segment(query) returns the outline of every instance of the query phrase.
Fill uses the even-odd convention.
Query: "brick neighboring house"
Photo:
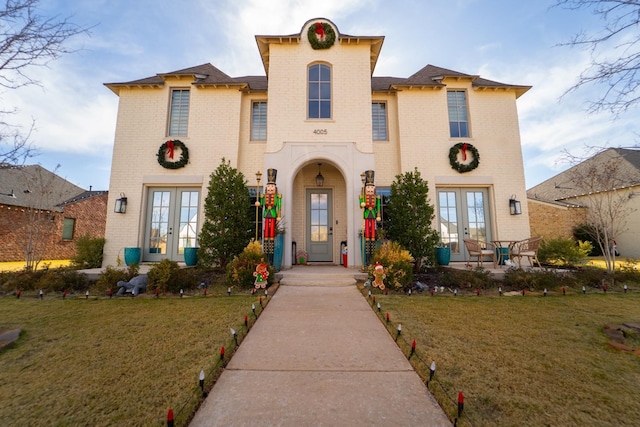
[[[627,200],[631,212],[627,219],[625,231],[614,237],[619,251],[622,257],[640,258],[640,149],[609,148],[557,175],[527,190],[530,226],[532,235],[542,236],[546,238],[569,237],[573,236],[573,227],[586,223],[589,213],[589,204],[598,201],[606,203],[611,191],[616,192],[616,197],[621,196]],[[605,184],[595,176],[592,182],[588,182],[588,174],[596,175],[603,170],[612,171]],[[606,184],[610,187],[598,187]]]
[[[0,242],[0,262],[15,261],[26,261],[26,249],[30,235],[35,235],[38,226],[40,226],[36,245],[31,247],[40,255],[35,257],[40,260],[57,259],[69,259],[75,256],[76,250],[75,242],[80,236],[104,237],[106,221],[108,191],[86,191],[38,165],[16,166],[1,164],[0,169]]]

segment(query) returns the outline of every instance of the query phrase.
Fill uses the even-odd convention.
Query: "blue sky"
[[[374,76],[407,77],[429,64],[508,83],[534,86],[518,102],[527,189],[569,167],[561,160],[565,149],[578,156],[588,146],[634,146],[640,137],[633,111],[614,119],[609,113],[587,114],[586,101],[596,99],[603,89],[595,87],[577,91],[560,100],[560,95],[573,84],[589,62],[589,53],[581,49],[557,46],[581,31],[596,32],[604,25],[599,17],[588,11],[570,11],[552,7],[554,0],[315,0],[93,0],[89,1],[41,0],[41,14],[68,17],[76,24],[92,28],[89,35],[77,36],[69,41],[69,46],[78,50],[41,68],[30,68],[30,76],[40,81],[41,85],[0,92],[0,104],[19,108],[10,121],[28,127],[32,119],[37,123],[32,138],[39,155],[29,160],[53,171],[59,164],[58,174],[83,188],[108,189],[118,98],[103,83],[133,80],[209,62],[230,76],[264,75],[254,36],[259,35],[297,33],[308,19],[322,17],[332,20],[341,32],[352,35],[383,35],[385,40]]]

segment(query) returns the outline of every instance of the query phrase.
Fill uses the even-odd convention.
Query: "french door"
[[[147,211],[145,231],[144,254],[143,261],[159,261],[166,258],[176,261],[184,261],[184,247],[193,247],[197,246],[198,214],[200,199],[200,188],[189,188],[176,187],[172,188],[150,188],[147,201]]]
[[[308,260],[312,262],[329,262],[333,261],[333,238],[332,215],[332,189],[307,189],[306,208],[307,215],[306,222],[307,226],[306,239],[306,246],[308,249]]]
[[[480,241],[491,241],[490,214],[488,207],[488,192],[486,188],[438,188],[438,216],[440,239],[443,244],[451,248],[451,261],[464,261],[469,259],[462,239],[482,240]]]

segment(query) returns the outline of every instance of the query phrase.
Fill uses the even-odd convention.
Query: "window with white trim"
[[[451,90],[447,92],[448,111],[449,119],[450,135],[452,138],[461,137],[469,137],[468,111],[467,102],[466,91],[462,90]]]
[[[188,128],[189,103],[190,99],[190,93],[189,89],[173,89],[171,92],[171,100],[168,131],[168,136],[186,136]]]
[[[384,141],[388,140],[387,119],[387,111],[385,102],[372,102],[372,133],[374,141]]]
[[[322,64],[314,64],[308,67],[308,113],[307,117],[310,119],[331,119],[331,69],[328,65]]]
[[[251,140],[256,141],[262,141],[267,139],[267,101],[254,101],[252,104],[251,129]]]

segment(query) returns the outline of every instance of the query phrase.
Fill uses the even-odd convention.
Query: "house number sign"
[[[314,134],[319,135],[324,135],[328,134],[327,129],[315,129],[313,132]]]

